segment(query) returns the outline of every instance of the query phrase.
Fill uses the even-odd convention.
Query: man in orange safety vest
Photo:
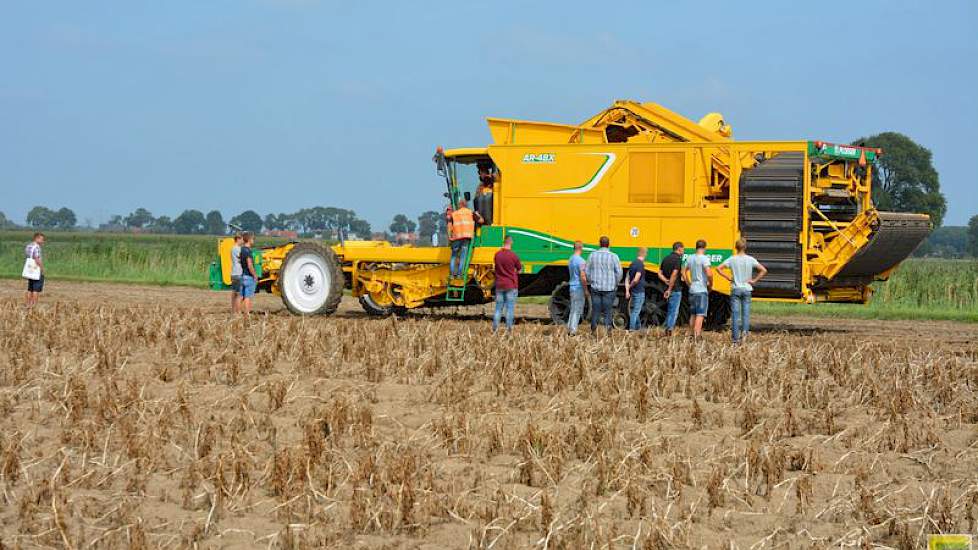
[[[452,279],[458,279],[463,277],[462,269],[466,252],[471,241],[474,236],[476,219],[482,224],[481,216],[467,207],[467,201],[459,198],[458,208],[450,212],[450,219],[449,236],[451,252],[450,271]]]

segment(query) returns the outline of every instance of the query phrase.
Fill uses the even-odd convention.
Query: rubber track
[[[803,219],[803,201],[804,153],[791,152],[781,154],[763,161],[751,170],[743,172],[740,181],[739,218],[740,230],[749,243],[750,253],[769,270],[769,274],[755,285],[754,297],[767,297],[794,298],[801,296],[802,251],[799,240]]]
[[[887,212],[878,212],[879,220],[869,241],[836,276],[833,282],[843,279],[862,278],[871,278],[892,268],[908,257],[929,234],[931,230],[929,217],[922,214]]]

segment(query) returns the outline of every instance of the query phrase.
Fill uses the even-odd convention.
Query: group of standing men
[[[609,238],[602,236],[599,241],[599,249],[591,253],[586,262],[582,257],[583,245],[580,240],[574,243],[574,252],[568,262],[569,275],[570,309],[567,329],[570,334],[576,333],[588,292],[591,297],[591,330],[596,332],[599,322],[610,330],[612,326],[612,314],[618,284],[624,274],[619,256],[611,251]],[[655,274],[664,286],[663,296],[667,302],[667,310],[664,324],[665,332],[671,334],[677,322],[682,300],[683,287],[681,281],[688,285],[691,330],[694,337],[700,337],[709,306],[709,295],[713,285],[713,271],[710,258],[706,253],[707,242],[701,239],[697,241],[695,253],[684,262],[685,250],[682,242],[675,242],[669,255],[664,258]],[[735,254],[720,264],[715,273],[731,282],[732,335],[734,342],[740,342],[749,329],[750,302],[753,285],[767,274],[766,268],[746,253],[747,243],[741,238],[735,245]],[[628,304],[628,330],[641,329],[641,314],[645,305],[647,271],[645,265],[647,249],[641,246],[624,275],[624,294]]]
[[[601,236],[598,247],[584,261],[582,241],[575,241],[573,255],[568,259],[570,303],[568,331],[572,335],[576,333],[589,294],[591,299],[591,330],[596,332],[599,322],[610,330],[618,286],[624,276],[624,294],[628,304],[628,328],[635,331],[641,329],[641,316],[645,303],[648,272],[645,267],[647,248],[641,246],[626,272],[618,255],[611,250],[609,237]],[[694,337],[700,337],[709,307],[709,295],[713,286],[714,271],[705,240],[696,241],[695,253],[686,258],[683,242],[675,242],[669,255],[663,259],[655,275],[666,288],[662,295],[668,303],[664,326],[665,332],[671,335],[677,322],[683,297],[683,282],[687,287],[690,312],[690,329]],[[735,254],[717,266],[716,273],[731,282],[732,337],[734,342],[740,342],[749,329],[750,306],[753,285],[767,274],[767,269],[747,253],[747,241],[740,239],[735,242]],[[465,258],[478,225],[486,224],[491,218],[469,208],[465,199],[459,199],[457,208],[446,210],[451,251],[450,264],[450,279],[457,284],[464,284]],[[494,259],[496,282],[496,303],[492,329],[496,331],[505,313],[507,330],[512,328],[518,288],[518,275],[522,270],[522,264],[512,249],[512,239],[508,235]],[[488,194],[491,202],[491,174],[480,166],[481,186],[476,199]]]
[[[601,236],[598,248],[585,260],[582,255],[584,247],[581,241],[574,242],[574,251],[568,262],[570,309],[567,327],[569,334],[575,335],[589,294],[591,298],[591,330],[596,333],[599,323],[611,330],[614,304],[619,283],[624,275],[625,298],[628,302],[628,330],[639,330],[645,301],[647,272],[645,265],[647,249],[641,246],[627,270],[623,270],[619,256],[611,250],[609,237]],[[704,240],[697,240],[695,253],[686,260],[683,242],[674,242],[671,254],[664,258],[655,274],[666,288],[662,295],[668,303],[664,326],[666,334],[671,334],[677,322],[682,301],[683,281],[688,286],[691,330],[693,337],[700,337],[709,306],[709,294],[712,289],[714,273]],[[767,274],[766,268],[746,252],[746,242],[741,239],[735,243],[735,254],[720,264],[715,273],[731,282],[732,338],[738,344],[749,331],[750,302],[753,285]],[[512,248],[512,238],[507,236],[494,258],[496,281],[496,305],[492,329],[496,331],[505,310],[508,330],[512,328],[515,302],[518,294],[518,274],[523,268]]]

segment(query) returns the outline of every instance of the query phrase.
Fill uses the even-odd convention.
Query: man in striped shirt
[[[610,332],[612,326],[612,311],[617,287],[623,273],[620,258],[610,250],[610,239],[606,236],[602,236],[599,241],[600,248],[589,256],[586,265],[585,274],[591,288],[592,305],[591,328],[592,332],[596,332],[599,318],[603,320],[604,324]]]

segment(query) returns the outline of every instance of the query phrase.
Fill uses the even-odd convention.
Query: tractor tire
[[[332,250],[313,243],[298,243],[287,254],[280,269],[277,283],[284,304],[291,313],[299,315],[326,315],[334,313],[340,304],[345,279],[338,259]]]
[[[569,319],[570,309],[570,304],[569,283],[563,281],[552,292],[548,307],[552,322],[559,326],[566,326]],[[590,297],[586,295],[585,302],[581,317],[581,321],[590,320]]]
[[[715,292],[710,292],[708,309],[706,318],[704,322],[704,328],[707,330],[723,330],[731,316],[730,300],[728,296]]]
[[[394,312],[394,306],[383,306],[379,305],[367,294],[359,297],[359,302],[362,308],[369,316],[386,317],[392,315]]]

